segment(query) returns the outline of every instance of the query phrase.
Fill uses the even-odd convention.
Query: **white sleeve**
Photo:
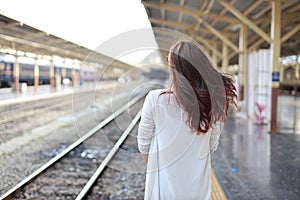
[[[142,113],[141,118],[139,125],[137,137],[138,148],[141,153],[143,153],[148,154],[151,142],[154,133],[155,125],[154,127],[154,122],[152,114],[152,108],[151,97],[150,92],[149,92],[145,99],[144,104],[142,109]]]
[[[210,152],[212,153],[217,150],[217,148],[219,144],[219,139],[222,132],[224,123],[222,122],[216,122],[212,127],[210,138]]]

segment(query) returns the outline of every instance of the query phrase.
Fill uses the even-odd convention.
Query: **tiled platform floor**
[[[243,200],[274,199],[283,200],[281,199],[293,200],[300,199],[300,134],[287,132],[289,134],[270,134],[268,126],[260,126],[244,119],[237,119],[229,118],[226,124],[221,137],[219,148],[212,156],[213,169],[228,199],[237,200]],[[300,110],[297,106],[293,110]],[[298,121],[290,124],[299,123]],[[283,104],[282,109],[285,107]]]
[[[212,170],[212,188],[211,199],[214,200],[227,200],[227,199],[223,190],[223,189],[220,184],[216,177],[214,172]]]

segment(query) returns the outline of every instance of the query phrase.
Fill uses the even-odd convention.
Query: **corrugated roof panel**
[[[255,0],[248,0],[246,1],[236,1],[233,5],[234,7],[238,9],[238,10],[242,12],[255,2]]]
[[[165,0],[161,1],[163,0],[157,0],[161,3],[165,3],[175,5],[179,5],[180,0]]]
[[[249,13],[249,16],[255,15],[256,14],[263,9],[269,5],[269,2],[263,1],[260,5],[256,7],[253,11]]]
[[[186,30],[182,28],[178,28],[177,32],[178,31],[184,34],[185,34],[189,35],[188,34],[187,30]]]
[[[192,25],[195,21],[195,19],[189,15],[185,14],[183,14],[183,18],[182,21],[185,25],[186,24]]]
[[[178,12],[168,10],[167,12],[166,10],[166,18],[167,20],[177,22],[178,18]]]
[[[214,26],[214,28],[215,26],[217,30],[222,30],[229,25],[227,24],[229,23],[218,21],[217,22]]]
[[[223,7],[219,2],[215,0],[213,5],[211,9],[211,12],[218,14],[219,14],[219,13],[223,8]]]
[[[196,1],[194,0],[186,0],[185,2],[185,6],[186,6],[193,9],[198,10],[199,10],[200,6],[204,3],[206,3],[206,0],[200,0]]]
[[[213,6],[208,15],[212,13],[216,15],[207,18],[204,16],[199,16],[216,29],[224,32],[228,31],[225,34],[232,42],[237,43],[238,39],[238,33],[239,29],[237,25],[240,23],[238,18],[229,11],[226,11],[225,16],[230,17],[237,22],[227,22],[221,21],[215,22],[218,17],[222,18],[221,11],[226,9],[220,4],[218,0],[213,1],[203,0],[186,0],[184,3],[184,8],[196,10],[200,12],[202,8],[205,8],[205,3],[209,2],[213,2]],[[282,36],[290,31],[300,23],[300,18],[297,17],[300,10],[300,0],[289,0],[285,1],[282,1],[282,32]],[[257,7],[247,14],[247,17],[268,35],[270,35],[271,19],[270,13],[271,11],[270,1],[262,1]],[[282,44],[282,54],[291,54],[296,51],[300,53],[299,44],[300,33],[299,31],[290,37],[286,42]],[[166,5],[172,5],[173,7],[168,10],[168,8],[165,9],[167,13],[166,21],[178,23],[179,12],[171,11],[180,5],[180,0],[166,0]],[[242,13],[254,3],[258,1],[252,0],[247,1],[243,0],[237,0],[232,5]],[[262,38],[250,28],[252,27],[248,27],[248,48]],[[200,22],[200,26],[203,30],[203,33],[199,33],[195,31],[194,35],[200,34],[203,37],[213,39],[220,42],[222,41],[217,36],[210,34],[208,28],[204,26]],[[182,15],[182,19],[181,23],[185,25],[195,25],[196,20],[187,13]],[[265,42],[260,45],[256,48],[265,48],[269,45]],[[170,26],[169,28],[177,30],[182,30],[175,26]],[[235,29],[226,29],[228,26],[235,27]],[[149,15],[149,17],[158,18],[158,16],[153,15]],[[146,0],[152,2],[159,2],[156,0]],[[228,0],[225,2],[232,2],[232,0]],[[225,20],[230,20],[229,18]]]

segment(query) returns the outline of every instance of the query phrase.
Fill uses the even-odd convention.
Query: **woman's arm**
[[[222,122],[217,122],[217,123],[213,125],[210,137],[210,152],[212,153],[217,150],[218,144],[219,144],[219,140],[221,133],[223,129],[224,123]]]
[[[152,139],[154,132],[154,121],[152,115],[152,105],[150,92],[149,92],[145,99],[144,106],[143,104],[141,119],[139,125],[137,137],[137,141],[139,150],[141,153],[142,158],[147,162],[148,158],[148,155]]]

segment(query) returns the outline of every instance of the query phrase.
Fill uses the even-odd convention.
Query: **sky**
[[[0,0],[0,13],[29,25],[33,27],[72,42],[93,50],[106,41],[119,34],[136,29],[147,28],[152,28],[145,10],[145,9],[140,0],[61,0]],[[119,59],[125,62],[132,63],[140,62],[148,51],[141,51],[132,55],[128,55]],[[155,43],[154,39],[150,37],[149,40],[153,40],[153,43]]]

